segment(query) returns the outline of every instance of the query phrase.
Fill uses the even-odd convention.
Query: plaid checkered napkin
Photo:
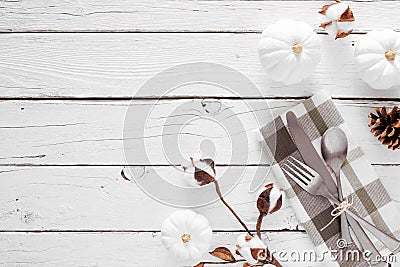
[[[400,237],[400,228],[399,217],[397,208],[393,202],[359,146],[352,139],[349,129],[329,96],[326,92],[322,92],[306,100],[292,109],[316,149],[320,154],[321,137],[328,128],[336,126],[344,130],[349,140],[349,150],[347,159],[342,168],[342,174],[343,194],[353,199],[355,209],[359,214],[382,230],[396,237]],[[295,211],[298,219],[316,246],[316,251],[321,253],[330,250],[338,250],[337,242],[340,237],[340,220],[337,219],[323,231],[320,230],[332,220],[331,212],[334,208],[326,199],[308,194],[282,172],[282,168],[289,156],[304,162],[288,130],[285,113],[260,129],[265,141],[265,149],[272,163],[272,169],[280,185],[285,192],[290,204]],[[365,263],[347,262],[339,258],[336,262],[328,265],[334,266],[369,266]],[[376,238],[368,234],[379,250],[385,255],[390,254]],[[355,244],[347,246],[348,251],[356,249]]]

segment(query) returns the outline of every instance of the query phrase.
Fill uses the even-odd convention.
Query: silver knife
[[[286,117],[288,125],[290,132],[303,159],[306,164],[317,172],[320,176],[324,178],[324,181],[330,193],[338,199],[338,194],[336,185],[333,180],[333,179],[324,162],[314,147],[309,138],[299,123],[297,117],[293,112],[290,111],[286,113]]]

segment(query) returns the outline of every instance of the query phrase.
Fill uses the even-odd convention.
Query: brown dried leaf
[[[125,175],[124,169],[122,169],[120,175],[121,173],[121,177],[126,180],[129,181],[131,180]]]
[[[351,22],[355,21],[355,19],[352,11],[349,6],[348,7],[344,13],[342,14],[338,20],[338,22]]]
[[[235,262],[236,260],[231,252],[228,248],[224,247],[219,247],[215,249],[213,250],[215,251],[210,252],[211,255],[220,259],[227,261]]]
[[[276,205],[270,210],[270,214],[271,214],[279,210],[280,210],[280,209],[282,206],[282,201],[283,203],[282,198],[284,196],[280,196],[280,197],[276,203]]]
[[[318,27],[324,28],[324,29],[328,26],[332,24],[332,21],[328,21],[330,22],[326,22],[319,25],[321,26]]]
[[[214,161],[211,159],[200,159],[199,162],[203,164],[204,164],[211,169],[214,174],[214,176],[211,175],[207,172],[201,168],[197,167],[194,163],[195,168],[195,172],[194,177],[199,184],[201,186],[202,186],[206,185],[215,181],[215,168]]]
[[[320,14],[325,15],[329,7],[338,3],[332,3],[330,4],[324,5],[321,9],[321,11],[319,11]]]
[[[349,30],[351,31],[345,32],[339,31],[336,36],[335,39],[335,40],[340,38],[344,38],[351,34],[351,32],[354,30]]]
[[[195,267],[204,267],[205,266],[204,263],[200,263],[194,266]]]
[[[269,185],[265,186],[266,189],[260,194],[257,200],[257,207],[260,213],[265,214],[267,214],[269,210],[270,206],[270,193],[273,187],[273,184],[267,184]]]
[[[258,260],[262,257],[265,257],[266,255],[266,250],[263,248],[251,248],[251,250],[250,248],[251,254],[253,258],[253,259]]]
[[[210,176],[207,172],[200,170],[199,171],[195,171],[195,178],[197,182],[198,182],[200,186],[202,186],[206,185],[215,181],[214,177]]]

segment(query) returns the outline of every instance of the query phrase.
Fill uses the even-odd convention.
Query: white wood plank
[[[52,164],[65,165],[87,164],[92,165],[125,165],[123,138],[124,118],[130,101],[26,101],[0,101],[1,114],[0,121],[0,146],[2,150],[0,160],[1,165],[27,164],[46,165]],[[182,99],[180,100],[160,100],[149,114],[146,127],[141,126],[137,121],[130,122],[133,128],[127,137],[139,141],[144,138],[147,157],[145,153],[138,153],[136,144],[128,144],[126,150],[131,156],[128,163],[132,165],[159,165],[182,164],[182,157],[186,159],[199,153],[211,153],[218,164],[268,164],[259,139],[255,133],[271,116],[270,110],[265,109],[263,100],[232,100],[226,99],[216,102],[218,114],[214,116],[207,113],[208,106],[203,107],[202,99]],[[390,151],[384,146],[369,132],[367,115],[378,106],[394,106],[395,102],[383,102],[335,100],[339,110],[347,122],[351,125],[353,137],[374,164],[399,164],[398,151]],[[299,103],[299,100],[274,100],[269,102],[272,113],[279,114]],[[148,114],[146,110],[153,102],[146,100],[135,100],[131,107],[141,119]],[[162,140],[166,137],[179,136],[179,140]],[[206,149],[201,148],[205,141]],[[249,104],[255,106],[250,109]],[[170,117],[175,119],[172,123]],[[172,148],[177,154],[172,153]],[[255,115],[259,117],[257,121]]]
[[[251,79],[259,88],[264,97],[284,97],[307,96],[322,89],[330,90],[334,97],[391,98],[400,97],[400,92],[397,88],[385,91],[373,90],[359,78],[354,66],[354,43],[361,39],[363,35],[353,35],[346,39],[334,41],[324,34],[320,36],[322,43],[322,60],[313,75],[299,84],[284,87],[281,83],[270,82],[258,59],[257,46],[260,34],[97,34],[76,34],[0,34],[1,47],[0,52],[0,97],[24,97],[28,98],[43,97],[160,97],[147,92],[136,94],[142,84],[159,72],[179,64],[191,62],[208,61],[225,65],[236,69]],[[174,91],[167,96],[234,96],[229,91],[196,89],[196,90]],[[238,94],[243,97],[260,97],[244,90]]]
[[[123,179],[120,174],[122,167],[2,167],[0,171],[0,230],[44,231],[53,230],[93,230],[97,231],[114,230],[159,230],[164,219],[177,209],[160,203],[146,195],[135,183]],[[221,191],[226,194],[225,199],[248,224],[251,229],[255,228],[254,223],[258,214],[255,205],[256,194],[248,194],[249,184],[256,172],[256,167],[217,167],[217,173],[231,172],[233,179],[245,172],[239,183],[228,193],[224,186]],[[208,218],[213,230],[243,230],[222,203],[218,201],[214,203],[194,209]],[[288,203],[284,199],[284,206],[280,211],[265,218],[262,228],[266,230],[298,229],[298,223],[295,215]],[[400,181],[397,176],[400,170],[400,166],[375,166],[374,168],[390,195],[400,207]],[[158,174],[168,181],[182,177],[182,173],[172,167],[146,167],[142,179],[150,179]],[[276,182],[270,172],[265,179],[265,184]],[[266,175],[269,170],[265,167],[259,173]],[[178,197],[171,194],[171,199]],[[138,174],[142,171],[138,166]]]
[[[161,244],[160,233],[44,233],[40,234],[24,233],[0,233],[0,241],[3,248],[0,254],[0,265],[5,266],[99,266],[151,266],[174,267],[178,266]],[[271,248],[277,251],[287,251],[296,250],[300,252],[313,250],[313,245],[305,233],[267,233]],[[215,248],[219,246],[225,246],[234,249],[238,233],[215,233],[210,248]],[[206,254],[201,259],[217,261],[217,259]],[[298,266],[298,262],[288,261],[284,266]],[[324,266],[323,263],[307,263],[307,266]],[[222,265],[205,265],[209,267]],[[232,266],[243,266],[237,264]]]
[[[57,1],[0,1],[0,7],[1,13],[0,30],[5,32],[14,31],[158,31],[219,31],[260,31],[267,25],[273,23],[282,18],[290,18],[304,21],[318,29],[319,23],[319,16],[318,12],[325,3],[321,1],[183,1],[137,1],[133,3],[129,0],[107,1]],[[362,31],[383,28],[398,28],[397,11],[400,7],[400,3],[391,1],[376,2],[351,2],[357,22],[357,31]]]
[[[31,168],[10,167],[1,169],[0,176],[1,193],[0,198],[0,230],[7,230],[126,230],[155,230],[160,229],[162,222],[171,213],[180,208],[174,208],[161,203],[151,198],[139,188],[135,182],[130,182],[122,178],[120,174],[123,167],[41,167]],[[234,179],[243,175],[239,183],[225,197],[235,210],[249,223],[249,227],[253,228],[258,215],[255,204],[255,194],[248,194],[249,184],[256,172],[256,167],[230,167],[229,171]],[[208,217],[213,229],[217,230],[242,229],[240,225],[223,205],[218,201],[203,207],[194,209]],[[280,212],[270,216],[264,225],[264,229],[296,229],[297,221],[291,208],[286,205]],[[181,172],[172,167],[137,167],[137,172],[144,175],[139,179],[151,179],[158,174],[168,181],[173,182],[179,179],[183,179]],[[218,167],[216,171],[220,174],[228,171],[227,167]],[[265,167],[261,169],[261,175],[267,175],[269,169]],[[273,177],[265,178],[265,185],[273,181]],[[223,186],[221,190],[227,194],[227,189]],[[177,195],[171,195],[171,199],[177,198]],[[213,186],[209,189],[214,191]]]

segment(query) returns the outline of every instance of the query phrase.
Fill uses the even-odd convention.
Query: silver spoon
[[[348,142],[347,138],[345,134],[339,127],[334,127],[327,130],[324,134],[322,138],[321,145],[322,154],[324,159],[327,164],[333,171],[335,173],[337,184],[339,201],[342,202],[343,200],[343,196],[340,175],[340,170],[342,166],[346,159],[348,148]],[[342,239],[347,240],[348,244],[352,243],[349,227],[346,214],[344,213],[340,216],[341,224]]]
[[[323,157],[327,164],[333,171],[335,174],[337,182],[339,202],[343,202],[343,195],[340,176],[340,170],[344,162],[345,162],[348,150],[348,140],[343,130],[337,127],[332,127],[325,132],[322,138],[321,145],[321,150]],[[348,219],[359,244],[364,251],[368,250],[375,255],[381,255],[363,229],[358,222],[357,222],[352,218],[346,216],[346,212],[340,216],[341,222],[342,238],[348,242],[348,244],[352,243],[352,239],[350,233],[350,229],[347,220]],[[375,263],[373,261],[372,266],[387,266],[382,262]]]

